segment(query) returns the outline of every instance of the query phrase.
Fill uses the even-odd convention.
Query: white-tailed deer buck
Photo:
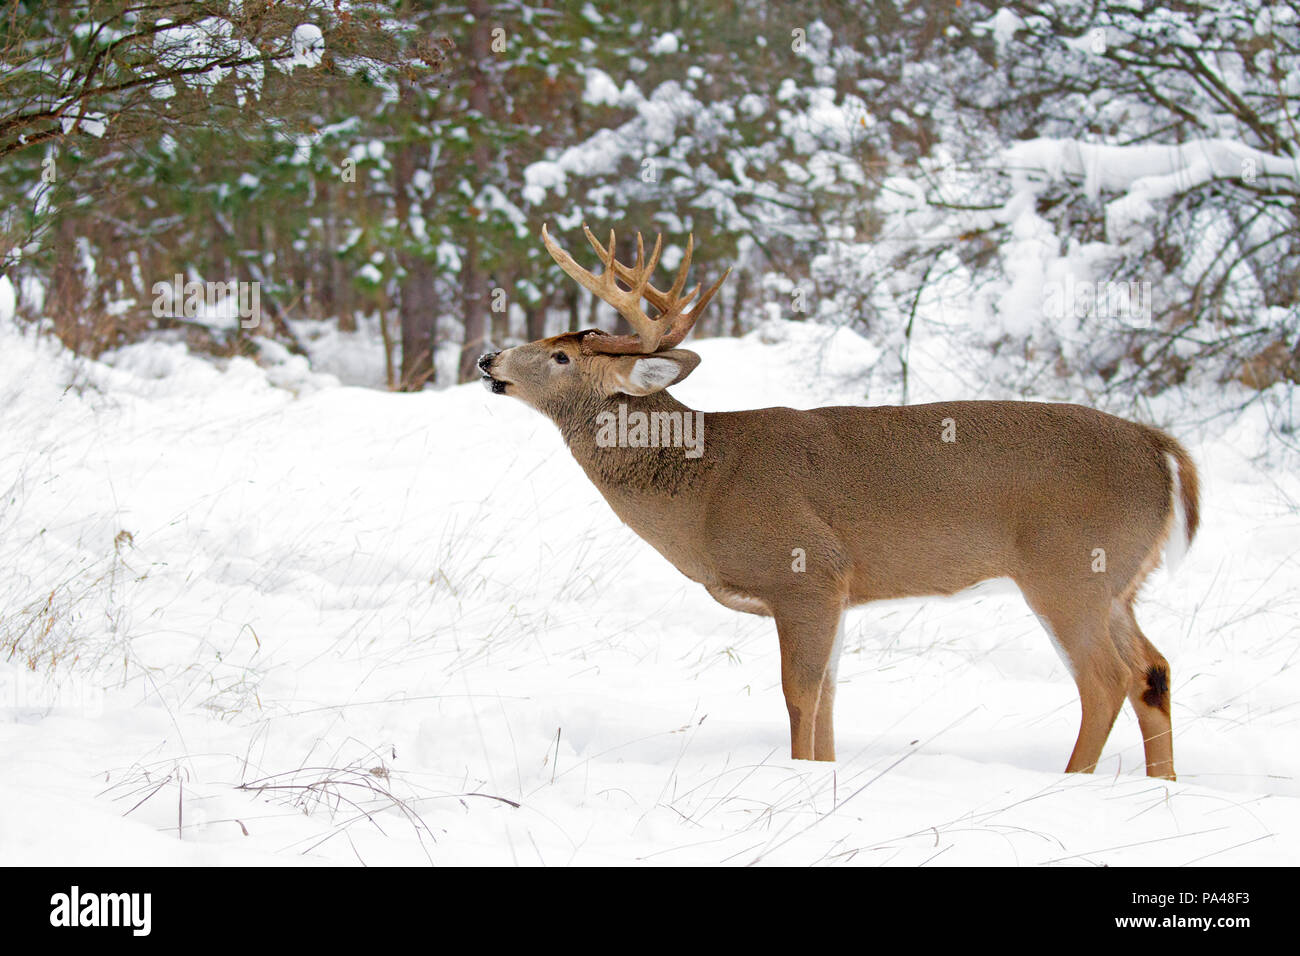
[[[1148,775],[1174,778],[1169,665],[1138,628],[1132,603],[1171,535],[1190,545],[1198,524],[1197,471],[1184,447],[1161,431],[1078,405],[1004,401],[962,401],[899,407],[770,408],[728,413],[696,413],[664,390],[689,375],[701,358],[677,347],[725,279],[683,295],[693,244],[690,240],[672,287],[664,292],[649,283],[662,247],[658,239],[647,261],[639,234],[635,266],[617,262],[613,232],[605,248],[583,227],[604,268],[599,276],[582,268],[542,230],[542,241],[559,266],[584,288],[617,309],[636,333],[616,336],[595,330],[564,334],[480,357],[479,366],[491,391],[517,397],[555,421],[573,454],[620,519],[726,607],[776,618],[793,758],[834,760],[833,706],[844,610],[868,601],[926,595],[951,595],[988,578],[1012,578],[1045,626],[1078,684],[1082,725],[1066,771],[1093,771],[1125,696],[1138,716]],[[684,451],[669,428],[703,421],[703,444]],[[613,423],[639,420],[645,427],[612,442]],[[658,311],[653,319],[642,309],[643,298]]]

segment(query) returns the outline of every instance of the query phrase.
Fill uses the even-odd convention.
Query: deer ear
[[[698,365],[702,359],[696,353],[683,349],[673,349],[647,356],[627,356],[619,358],[613,377],[616,391],[635,396],[644,396],[661,390],[679,382],[689,375]]]

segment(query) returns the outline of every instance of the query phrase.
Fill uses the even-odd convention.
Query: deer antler
[[[599,298],[614,307],[632,325],[635,335],[593,335],[584,337],[581,348],[589,353],[608,354],[647,354],[672,348],[683,340],[729,273],[730,268],[701,296],[688,313],[683,310],[699,295],[702,284],[698,284],[687,295],[682,295],[692,256],[693,236],[689,238],[687,248],[673,286],[666,293],[649,284],[649,280],[658,262],[663,238],[658,235],[649,262],[645,261],[642,234],[637,234],[637,263],[630,267],[615,260],[615,234],[611,229],[608,247],[603,247],[584,223],[584,232],[605,269],[599,276],[580,267],[571,256],[550,239],[545,224],[542,229],[543,242],[551,256],[568,275]],[[643,296],[658,310],[659,315],[651,319],[640,306]],[[630,287],[626,290],[618,287],[618,280]]]

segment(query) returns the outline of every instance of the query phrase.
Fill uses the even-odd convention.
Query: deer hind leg
[[[1021,585],[1030,606],[1040,617],[1075,679],[1081,702],[1081,727],[1065,772],[1093,772],[1131,684],[1131,671],[1110,637],[1109,599],[1095,594],[1073,594],[1063,597]]]
[[[834,760],[833,711],[836,654],[840,643],[838,638],[843,606],[839,600],[826,600],[793,608],[775,608],[775,615],[780,645],[782,669],[782,686],[789,714],[791,733],[791,755],[793,759]]]
[[[1173,756],[1170,696],[1170,671],[1168,662],[1141,632],[1134,615],[1131,596],[1116,598],[1112,605],[1110,617],[1110,631],[1112,640],[1132,673],[1127,696],[1137,717],[1142,734],[1148,776],[1175,779]]]
[[[844,637],[844,614],[841,610],[833,643],[821,685],[818,704],[815,717],[814,738],[814,760],[835,761],[833,714],[839,658],[842,652]]]

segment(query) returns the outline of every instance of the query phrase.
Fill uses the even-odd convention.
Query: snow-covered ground
[[[1205,425],[1201,396],[1167,400],[1148,409],[1190,446],[1204,473],[1203,533],[1176,575],[1155,574],[1138,609],[1145,631],[1172,662],[1178,783],[1146,779],[1136,721],[1124,711],[1095,776],[1061,774],[1077,729],[1077,693],[1050,644],[1019,596],[994,589],[956,598],[869,606],[851,613],[837,705],[837,764],[791,762],[773,624],[721,608],[615,519],[543,417],[474,385],[406,396],[343,386],[292,361],[269,371],[239,359],[220,371],[174,347],[146,344],[88,363],[4,325],[0,327],[0,864],[474,863],[1293,864],[1300,860],[1300,479],[1275,446],[1264,456],[1268,403]],[[673,393],[703,410],[891,400],[866,371],[881,356],[850,333],[775,323],[744,339],[695,342],[705,363]],[[955,370],[937,335],[912,349],[912,400],[985,396],[977,370]]]

